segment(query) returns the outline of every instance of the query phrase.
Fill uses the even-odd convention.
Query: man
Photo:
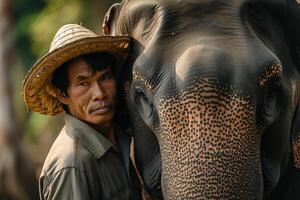
[[[72,200],[105,199],[141,199],[139,183],[129,158],[130,139],[115,122],[117,100],[117,85],[115,77],[128,54],[130,38],[123,36],[98,36],[84,27],[74,24],[64,26],[58,30],[51,44],[50,51],[36,63],[26,76],[23,86],[23,95],[27,106],[33,110],[43,114],[55,115],[65,111],[65,125],[52,146],[44,164],[39,181],[40,187],[40,196],[41,200],[68,199]]]

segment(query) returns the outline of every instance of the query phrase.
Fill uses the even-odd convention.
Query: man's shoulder
[[[77,137],[67,132],[66,131],[65,127],[64,127],[54,142],[47,156],[42,169],[41,176],[53,175],[60,171],[64,169],[71,168],[75,168],[81,171],[85,170],[84,169],[84,163],[91,161],[93,158],[90,152],[79,142]]]

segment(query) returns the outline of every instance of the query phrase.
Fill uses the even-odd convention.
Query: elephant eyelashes
[[[152,104],[148,99],[147,95],[146,95],[144,90],[143,89],[140,85],[136,85],[135,92],[135,102],[138,107],[140,111],[140,114],[146,118],[150,118],[151,117],[153,112],[153,108]]]
[[[261,116],[257,118],[259,119],[260,123],[262,123],[266,125],[271,124],[277,117],[280,111],[279,109],[282,103],[282,101],[281,100],[284,95],[284,94],[280,85],[281,84],[275,84],[275,86],[274,86],[267,91],[264,96],[260,101],[258,105],[261,115]]]
[[[156,114],[155,109],[152,103],[149,99],[146,94],[146,92],[141,85],[135,85],[134,91],[135,93],[134,98],[135,106],[136,106],[138,111],[139,111],[140,116],[144,121],[147,124],[154,129],[156,129],[157,126],[158,128],[159,122],[158,117]]]

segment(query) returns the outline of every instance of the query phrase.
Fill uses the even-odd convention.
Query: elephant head
[[[291,187],[297,184],[300,165],[300,49],[300,7],[296,0],[124,0],[119,4],[112,5],[104,20],[104,33],[112,35],[131,35],[134,39],[135,45],[133,65],[126,68],[125,88],[128,104],[132,119],[137,148],[137,163],[147,184],[159,190],[160,170],[162,170],[161,184],[165,199],[243,199],[284,198],[282,191],[292,191]]]

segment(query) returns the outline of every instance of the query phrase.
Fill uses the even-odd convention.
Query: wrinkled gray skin
[[[295,0],[125,0],[120,4],[115,4],[108,12],[104,21],[104,33],[112,35],[128,34],[134,38],[135,47],[133,65],[126,68],[125,75],[125,88],[128,106],[130,111],[135,136],[137,165],[149,190],[155,195],[159,194],[161,184],[164,198],[172,200],[179,199],[300,199],[297,191],[300,186],[299,178],[300,120],[299,102],[300,86],[299,66],[300,60],[300,8]]]

